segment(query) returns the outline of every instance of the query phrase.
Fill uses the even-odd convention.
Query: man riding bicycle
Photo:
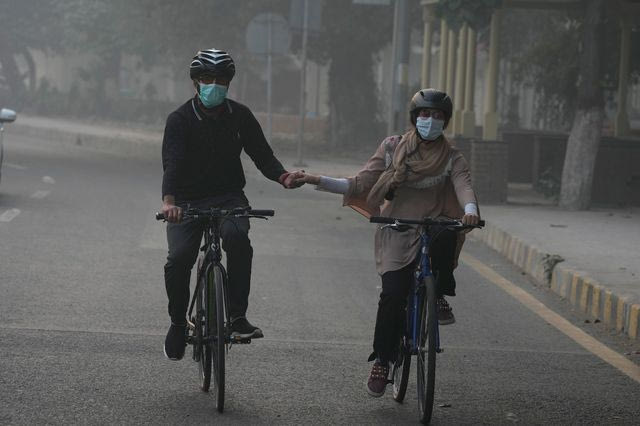
[[[296,181],[316,184],[317,189],[344,194],[344,203],[370,216],[396,217],[419,220],[425,217],[459,219],[466,225],[476,225],[479,220],[477,199],[472,188],[468,164],[461,153],[448,142],[443,133],[451,118],[453,107],[450,97],[444,92],[434,89],[422,89],[411,98],[409,113],[412,126],[405,134],[386,138],[356,176],[342,179],[304,174]],[[405,319],[405,309],[415,267],[416,258],[421,245],[418,230],[412,227],[402,233],[388,227],[377,230],[375,238],[375,256],[377,271],[382,277],[382,290],[379,301],[374,333],[373,350],[369,360],[375,360],[368,381],[367,389],[369,394],[376,397],[383,396],[387,384],[390,362],[395,361]],[[429,253],[437,287],[439,324],[443,325],[455,322],[452,310],[444,296],[454,296],[456,283],[453,274],[464,238],[451,230],[432,227]]]
[[[294,182],[300,173],[288,173],[273,154],[259,124],[248,107],[226,97],[229,85],[235,74],[235,63],[227,52],[215,49],[198,51],[190,65],[190,74],[196,95],[168,116],[163,139],[162,156],[164,174],[162,184],[163,213],[167,221],[168,258],[164,268],[165,284],[169,301],[168,308],[171,324],[164,343],[164,353],[170,360],[180,360],[184,355],[186,343],[186,312],[188,307],[190,274],[198,253],[203,233],[203,225],[195,220],[182,220],[182,212],[187,205],[198,208],[212,207],[228,209],[249,205],[243,190],[246,182],[240,157],[242,150],[246,152],[264,176],[281,184],[286,188],[294,188],[303,184]],[[222,246],[226,253],[229,289],[229,306],[232,336],[243,339],[264,337],[261,329],[251,324],[246,318],[253,251],[248,237],[249,223],[248,218],[229,218],[221,225]]]

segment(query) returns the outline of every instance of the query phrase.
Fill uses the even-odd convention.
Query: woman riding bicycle
[[[477,198],[472,188],[468,163],[460,152],[450,144],[443,134],[451,118],[453,106],[450,97],[444,92],[434,89],[422,89],[411,98],[409,111],[412,128],[403,135],[387,137],[357,175],[353,177],[340,179],[304,174],[297,182],[313,183],[320,190],[344,194],[344,205],[348,205],[368,216],[402,217],[407,219],[440,218],[461,219],[464,224],[475,225],[479,219]],[[388,381],[389,363],[395,359],[405,320],[405,307],[420,246],[420,238],[416,227],[403,232],[378,227],[375,237],[375,257],[377,270],[382,278],[382,289],[378,306],[372,353],[368,361],[375,360],[367,385],[369,394],[376,397],[383,396]],[[464,239],[463,235],[450,230],[432,228],[430,249],[431,264],[438,292],[439,323],[443,325],[455,322],[452,310],[443,296],[454,296],[456,283],[453,274]]]

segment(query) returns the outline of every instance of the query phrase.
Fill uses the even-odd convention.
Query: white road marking
[[[55,179],[49,176],[44,176],[42,179],[43,182],[49,184],[54,184],[56,183]]]
[[[4,165],[6,167],[19,170],[24,170],[28,168],[26,167],[21,165],[10,163],[5,162]]]
[[[603,344],[550,309],[530,294],[502,276],[473,256],[463,253],[460,259],[489,281],[504,291],[558,330],[566,335],[587,350],[640,384],[640,367],[620,354]]]
[[[49,195],[51,191],[47,190],[38,190],[32,194],[31,197],[31,198],[40,199],[44,198]]]
[[[19,215],[21,211],[18,209],[15,208],[7,210],[1,214],[0,215],[0,222],[9,222]]]

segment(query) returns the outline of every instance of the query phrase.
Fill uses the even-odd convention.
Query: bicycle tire
[[[208,274],[204,274],[198,279],[202,280],[198,291],[196,295],[196,307],[195,324],[196,328],[195,332],[194,359],[198,362],[200,382],[200,387],[203,392],[208,392],[210,387],[211,378],[212,356],[211,341],[204,342],[211,335],[205,301],[208,300],[210,289],[208,281]]]
[[[199,330],[199,317],[198,313],[200,310],[202,305],[201,303],[202,299],[198,297],[198,293],[194,293],[194,298],[196,299],[195,314],[193,314],[190,321],[194,324],[192,346],[193,353],[192,354],[192,358],[195,362],[200,363],[200,356],[202,349],[200,342],[201,334],[201,330]],[[197,260],[197,267],[196,269],[198,272],[196,280],[196,284],[200,282],[200,270],[202,262],[202,257],[200,256]]]
[[[224,275],[221,265],[214,265],[211,271],[210,280],[212,284],[212,297],[208,299],[211,303],[209,311],[212,328],[212,336],[215,338],[211,340],[212,348],[212,359],[215,387],[215,391],[216,407],[218,412],[222,413],[224,409],[225,387],[225,366],[226,344],[226,337],[227,337],[225,324],[226,314]]]
[[[409,379],[411,360],[411,355],[403,341],[399,346],[397,359],[393,366],[392,372],[393,384],[392,391],[393,389],[393,397],[396,402],[401,403],[403,402],[407,388]]]
[[[432,418],[435,386],[435,380],[438,318],[436,300],[436,289],[433,277],[427,277],[424,282],[426,290],[421,305],[421,321],[417,359],[417,382],[418,400],[420,412],[420,421],[424,424],[428,424]]]

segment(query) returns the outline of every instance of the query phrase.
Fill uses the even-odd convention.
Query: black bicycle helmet
[[[453,109],[451,98],[445,92],[431,88],[423,89],[417,92],[411,99],[409,109],[411,122],[415,127],[418,111],[423,108],[430,108],[442,110],[445,114],[445,122],[444,127],[446,128],[452,115]]]
[[[198,79],[201,76],[206,74],[219,76],[227,78],[230,82],[235,74],[235,65],[233,60],[227,52],[215,49],[199,50],[195,56],[194,56],[190,65],[190,76],[192,80]]]

